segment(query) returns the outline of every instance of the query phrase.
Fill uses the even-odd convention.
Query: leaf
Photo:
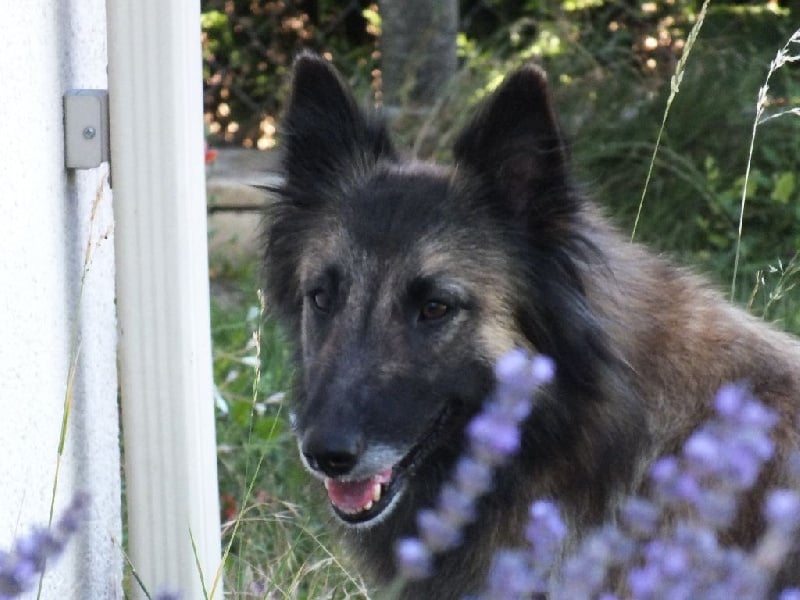
[[[260,418],[255,425],[255,432],[258,438],[263,441],[268,442],[275,440],[285,431],[285,423],[281,417],[271,415]]]
[[[774,188],[771,195],[772,199],[784,205],[788,204],[794,194],[796,187],[796,179],[794,173],[789,171],[785,171],[774,177],[775,181]]]

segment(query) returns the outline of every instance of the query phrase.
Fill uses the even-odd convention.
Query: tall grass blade
[[[55,469],[49,509],[48,526],[52,526],[61,465],[66,442],[69,420],[72,410],[74,384],[80,353],[81,338],[80,340],[81,312],[84,294],[86,276],[89,270],[95,245],[94,240],[94,226],[99,205],[104,196],[105,176],[100,182],[95,195],[90,214],[88,239],[85,250],[72,330],[71,334],[69,364],[65,390],[59,439],[58,443]],[[36,599],[40,600],[46,569],[42,569],[39,579]]]
[[[205,580],[200,558],[199,559],[196,543],[190,527],[189,531],[189,535],[191,543],[194,558],[201,584],[203,596],[204,600],[208,600],[209,598],[208,592],[205,584]]]
[[[656,158],[672,103],[679,91],[689,56],[705,19],[706,13],[710,0],[704,0],[698,17],[689,34],[683,51],[670,82],[670,93],[667,100],[660,127],[649,165],[637,212],[631,234],[630,241],[634,240],[653,170]]]
[[[790,55],[790,45],[795,44],[800,44],[800,29],[797,29],[786,43],[778,52],[770,64],[766,79],[759,91],[756,104],[756,112],[752,129],[742,192],[732,279],[730,297],[732,302],[735,298],[737,277],[740,259],[740,251],[743,226],[743,219],[756,135],[758,126],[762,123],[785,114],[800,114],[800,108],[785,110],[775,115],[762,119],[763,114],[767,104],[767,96],[769,89],[769,81],[774,73],[785,64],[800,61],[800,55]]]
[[[131,575],[134,579],[147,600],[152,600],[152,597],[143,581],[139,575],[132,562],[122,546],[114,538],[114,543],[119,549],[126,564],[130,571]]]
[[[224,569],[243,519],[242,518],[247,509],[248,502],[251,496],[267,452],[262,452],[256,464],[254,472],[249,477],[246,473],[246,478],[249,482],[240,504],[239,512],[236,516],[231,534],[216,572],[210,594],[213,598],[220,583]],[[250,429],[247,437],[253,436],[253,426],[256,414],[255,408],[258,397],[261,378],[261,343],[263,331],[263,324],[266,311],[264,293],[258,289],[259,307],[259,324],[254,335],[256,353],[255,374],[252,389],[252,406],[250,416]],[[274,431],[277,421],[275,421],[270,436]]]

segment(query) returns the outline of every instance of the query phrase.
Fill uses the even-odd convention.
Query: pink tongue
[[[366,480],[354,481],[340,481],[328,479],[324,482],[330,501],[339,509],[345,512],[354,512],[362,510],[373,500],[373,490],[375,485],[388,482],[391,478],[391,469],[387,469]]]

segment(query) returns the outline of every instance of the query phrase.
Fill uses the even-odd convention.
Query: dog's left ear
[[[551,100],[545,74],[539,67],[528,65],[510,74],[455,141],[454,154],[457,164],[466,166],[490,182],[495,190],[499,190],[514,215],[527,218],[529,222],[546,221],[574,210],[576,201],[567,191],[567,155]]]
[[[344,171],[356,165],[371,165],[380,158],[394,155],[387,131],[376,115],[361,110],[347,86],[332,65],[322,58],[309,53],[302,53],[294,63],[291,95],[283,121],[283,140],[286,153],[284,163],[289,179],[302,182],[306,186],[342,176]]]

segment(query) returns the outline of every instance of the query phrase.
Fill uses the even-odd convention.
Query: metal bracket
[[[69,169],[88,169],[98,167],[103,162],[109,161],[109,137],[108,94],[107,90],[93,89],[68,90],[64,96],[65,158],[65,166]]]

